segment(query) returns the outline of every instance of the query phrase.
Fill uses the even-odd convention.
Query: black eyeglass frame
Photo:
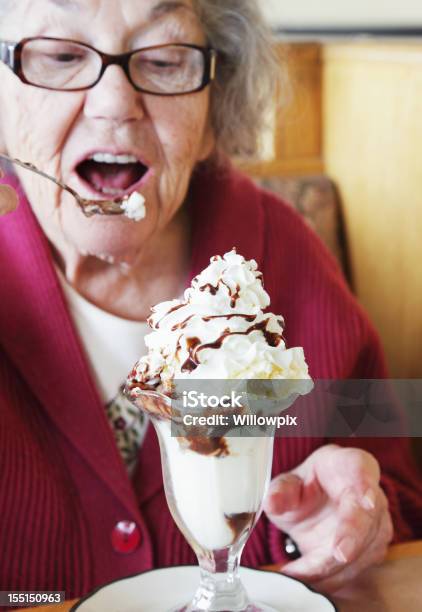
[[[213,48],[184,43],[169,43],[140,48],[121,54],[107,54],[86,43],[70,39],[64,39],[52,37],[27,37],[17,43],[8,41],[0,40],[0,60],[11,69],[14,74],[24,83],[35,87],[52,91],[72,92],[85,91],[95,87],[99,82],[109,66],[116,65],[122,68],[128,80],[135,90],[152,95],[164,96],[168,97],[185,95],[201,91],[215,79],[216,71],[217,51]],[[76,88],[64,89],[45,86],[31,82],[25,76],[22,66],[22,57],[24,46],[33,40],[50,40],[75,44],[86,48],[94,52],[100,57],[102,64],[98,77],[95,82],[88,86]],[[204,69],[202,82],[198,87],[187,91],[172,93],[163,93],[149,90],[139,86],[134,82],[130,74],[129,65],[131,57],[141,51],[148,51],[170,47],[176,47],[196,49],[202,53],[204,60]]]

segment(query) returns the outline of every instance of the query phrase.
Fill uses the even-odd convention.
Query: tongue
[[[84,162],[79,166],[78,170],[81,176],[95,188],[100,190],[105,188],[125,191],[142,177],[142,169],[141,165],[137,163],[127,164],[112,164],[100,163],[90,160]]]

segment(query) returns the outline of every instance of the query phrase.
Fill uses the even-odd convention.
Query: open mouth
[[[138,187],[148,172],[150,168],[133,155],[125,154],[114,155],[109,153],[98,152],[83,160],[77,165],[75,170],[79,177],[91,191],[102,197],[118,198],[131,193]]]

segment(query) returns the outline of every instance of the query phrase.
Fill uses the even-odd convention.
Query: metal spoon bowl
[[[122,206],[130,198],[127,195],[122,198],[117,198],[110,200],[91,200],[83,198],[74,190],[61,181],[45,173],[29,162],[24,162],[18,159],[9,156],[5,154],[0,153],[0,158],[33,172],[51,181],[72,195],[86,217],[90,217],[96,214],[103,215],[121,215],[126,212]]]

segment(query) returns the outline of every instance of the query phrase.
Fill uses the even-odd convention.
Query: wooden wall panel
[[[381,334],[392,375],[398,377],[422,377],[422,44],[331,44],[324,48],[324,151],[327,174],[337,182],[343,203],[354,289]]]
[[[322,154],[321,99],[322,87],[321,45],[315,43],[281,44],[277,48],[281,67],[286,70],[286,87],[280,92],[274,103],[274,127],[272,148],[274,153],[272,157],[251,163],[241,163],[240,166],[249,173],[255,176],[284,176],[318,174],[323,171]]]

